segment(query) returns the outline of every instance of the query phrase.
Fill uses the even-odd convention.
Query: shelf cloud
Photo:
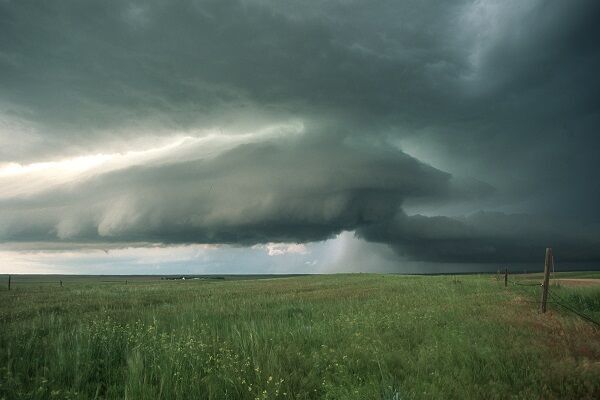
[[[595,184],[600,166],[598,128],[600,124],[600,53],[597,42],[600,5],[594,1],[547,2],[539,0],[497,2],[493,1],[323,1],[299,4],[293,1],[247,0],[189,1],[20,1],[0,0],[0,243],[17,251],[100,249],[161,246],[220,245],[268,251],[269,255],[309,254],[306,243],[326,241],[352,231],[360,241],[373,242],[364,249],[387,247],[385,259],[440,262],[526,262],[540,259],[545,247],[554,247],[564,261],[600,262],[600,186]]]

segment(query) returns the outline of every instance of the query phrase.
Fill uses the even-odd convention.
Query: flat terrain
[[[600,285],[600,279],[580,278],[567,278],[563,279],[555,279],[554,282],[555,283],[559,285],[576,286],[595,286]]]
[[[548,314],[538,314],[539,275],[515,276],[507,287],[493,275],[413,276],[357,274],[351,275],[307,276],[241,280],[215,277],[195,280],[163,280],[153,277],[13,277],[13,291],[6,290],[6,275],[0,280],[0,399],[395,399],[600,399],[600,329],[577,314],[600,321],[600,286],[552,285]],[[563,275],[567,279],[598,279],[600,274],[587,272],[584,276]]]

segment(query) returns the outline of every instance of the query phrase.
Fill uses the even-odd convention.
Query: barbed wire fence
[[[548,283],[547,292],[548,295],[553,301],[541,300],[549,304],[555,304],[567,311],[579,317],[595,326],[596,328],[600,328],[600,322],[591,316],[582,311],[577,309],[577,307],[571,304],[568,300],[556,293],[554,289]],[[507,280],[515,287],[525,291],[528,295],[532,295],[533,293],[529,291],[529,288],[535,288],[539,287],[544,289],[543,283],[525,282],[520,282],[513,279]],[[555,276],[556,271],[554,258],[552,255],[552,268],[551,273],[553,278],[556,279]],[[532,301],[534,300],[526,302],[535,303],[540,303],[540,301]]]

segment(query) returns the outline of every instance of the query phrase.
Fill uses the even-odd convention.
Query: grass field
[[[16,282],[10,293],[4,284],[0,290],[0,399],[234,399],[595,399],[600,398],[600,329],[551,302],[548,314],[538,314],[539,287],[512,284],[507,288],[492,275],[448,276],[355,275],[309,276],[254,280],[192,280],[180,281],[129,279],[127,285],[120,279],[91,278],[65,279],[62,289],[53,279]],[[562,285],[550,291],[583,313],[600,321],[600,286],[568,287]],[[586,278],[600,278],[600,274],[586,273]],[[535,276],[517,278],[529,283]]]

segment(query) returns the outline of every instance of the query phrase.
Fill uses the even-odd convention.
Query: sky
[[[600,3],[594,0],[366,1],[217,0],[211,1],[0,1],[0,273],[194,274],[215,273],[446,272],[492,270],[504,265],[543,266],[545,247],[552,247],[560,267],[600,266],[600,155],[600,44]]]

